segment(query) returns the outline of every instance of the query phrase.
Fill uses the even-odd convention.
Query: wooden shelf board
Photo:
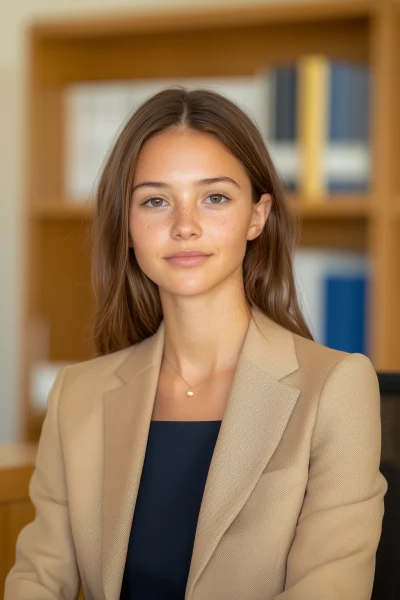
[[[32,217],[36,219],[77,219],[82,218],[86,219],[91,218],[93,210],[91,202],[68,202],[66,199],[61,201],[44,202],[34,206],[31,210]]]
[[[335,19],[321,21],[318,26],[311,20],[269,23],[259,19],[254,23],[236,23],[229,27],[209,24],[201,29],[183,29],[179,34],[172,28],[158,32],[154,30],[133,32],[121,31],[108,35],[93,37],[41,37],[33,39],[32,54],[38,84],[44,89],[56,89],[81,81],[131,80],[138,79],[172,79],[252,75],[260,69],[295,60],[302,54],[319,53],[337,58],[365,62],[369,60],[370,19],[365,16],[347,20]],[[135,61],[132,56],[144,56],[143,60]]]
[[[290,196],[289,201],[294,211],[302,217],[307,218],[361,218],[369,217],[372,212],[372,206],[371,199],[367,196],[333,196],[314,201],[302,197]]]
[[[104,37],[126,33],[144,33],[148,32],[198,29],[215,27],[222,28],[267,23],[295,22],[308,20],[312,21],[364,17],[375,13],[379,6],[378,0],[330,0],[286,3],[282,4],[277,0],[276,3],[265,5],[256,4],[229,8],[172,10],[164,11],[114,11],[94,17],[90,15],[77,18],[49,19],[32,25],[31,30],[34,35],[42,38]]]

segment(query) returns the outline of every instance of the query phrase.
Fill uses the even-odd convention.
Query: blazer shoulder
[[[59,392],[58,409],[61,423],[65,426],[79,422],[83,422],[85,418],[100,406],[100,400],[104,394],[118,387],[122,382],[117,373],[119,368],[128,358],[140,343],[105,355],[98,356],[74,363],[68,364],[60,369],[57,376],[62,382]]]
[[[65,366],[64,389],[78,382],[90,381],[103,382],[114,376],[115,372],[133,351],[135,345],[104,355],[96,356],[80,362],[69,364]]]
[[[336,364],[351,354],[351,353],[334,349],[324,345],[314,340],[309,339],[298,334],[294,333],[293,336],[296,349],[299,359],[312,361],[318,359],[333,365]]]
[[[301,336],[297,334],[293,334],[297,357],[301,370],[305,376],[312,375],[314,380],[319,375],[322,384],[326,379],[341,362],[342,366],[356,363],[370,371],[375,369],[369,357],[361,353],[354,353],[333,349],[318,342]]]

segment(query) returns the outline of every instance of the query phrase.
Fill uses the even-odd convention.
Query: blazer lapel
[[[104,592],[106,600],[119,600],[121,586],[134,510],[146,451],[147,441],[163,352],[164,328],[162,322],[156,333],[139,344],[133,346],[131,352],[116,372],[123,384],[104,394],[104,465],[102,523],[102,568]]]
[[[252,316],[239,358],[229,398],[209,469],[197,525],[185,599],[189,599],[198,580],[210,560],[219,540],[243,506],[273,454],[283,434],[300,392],[280,380],[299,368],[292,333],[267,318],[258,308],[252,308]],[[121,586],[134,510],[145,456],[148,435],[162,359],[164,340],[164,322],[156,333],[140,344],[132,347],[132,351],[116,373],[122,382],[120,386],[106,393],[104,397],[104,477],[103,500],[103,586],[106,600],[118,600]]]
[[[279,443],[299,395],[301,391],[279,381],[299,368],[292,333],[277,325],[256,309],[252,309],[253,319],[250,324],[239,359],[228,403],[210,465],[198,520],[191,563],[186,590],[185,600],[190,599],[194,588],[221,538],[244,505]]]

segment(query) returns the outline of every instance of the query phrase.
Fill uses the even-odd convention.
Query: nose
[[[197,208],[195,207],[185,206],[177,207],[173,212],[172,217],[171,237],[177,237],[183,239],[188,239],[194,236],[200,236],[202,231],[200,223],[200,217]]]

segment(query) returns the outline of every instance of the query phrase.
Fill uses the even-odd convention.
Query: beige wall
[[[25,125],[24,102],[25,70],[24,33],[26,25],[34,19],[76,14],[95,13],[120,9],[147,10],[190,8],[219,5],[250,4],[248,0],[0,0],[0,216],[0,299],[0,443],[19,439],[18,401],[20,397],[21,367],[20,361],[21,351],[22,304],[24,285],[23,274],[24,240],[23,223],[24,169],[23,164]],[[258,4],[270,1],[288,2],[297,0],[258,0]]]

